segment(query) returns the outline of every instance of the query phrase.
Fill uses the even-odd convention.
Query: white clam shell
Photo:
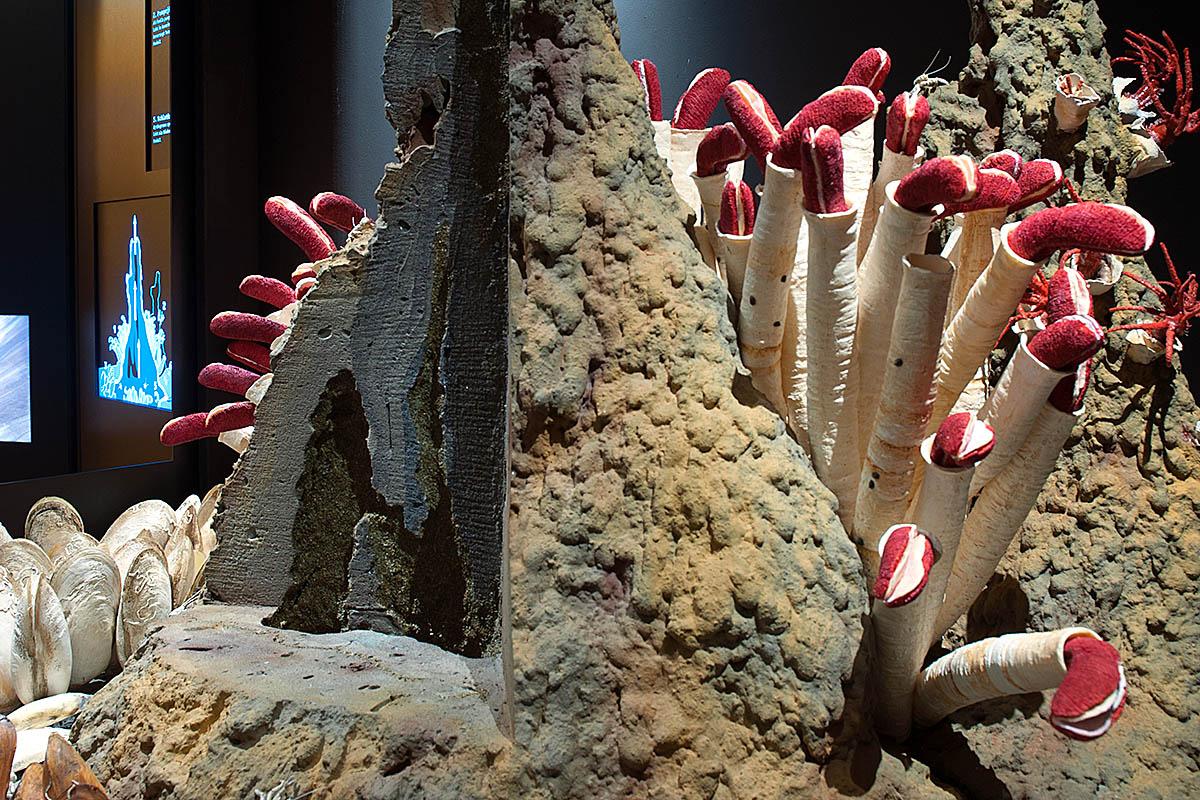
[[[47,579],[53,570],[53,563],[39,545],[27,539],[14,539],[0,545],[0,566],[5,568],[14,586],[19,586],[35,574]]]
[[[51,584],[60,601],[70,635],[72,658],[71,685],[82,685],[104,672],[110,663],[115,633],[117,609],[120,601],[121,581],[118,568],[112,557],[97,546],[78,551],[58,565],[51,578]]]
[[[172,609],[172,585],[165,556],[160,548],[146,548],[134,559],[124,582],[117,620],[116,650],[119,663],[123,666],[155,625],[167,617]]]
[[[17,607],[16,592],[5,569],[0,566],[0,711],[6,711],[18,705],[19,701],[11,681],[11,651],[16,620]]]
[[[147,532],[153,541],[161,547],[165,546],[170,534],[176,523],[175,509],[161,500],[147,500],[130,507],[116,519],[101,539],[101,546],[113,556],[127,542],[136,538],[143,532]]]
[[[49,581],[36,573],[26,582],[16,588],[16,613],[10,657],[10,667],[13,686],[22,703],[28,703],[41,698],[66,692],[70,684],[72,661],[70,634],[61,604]]]
[[[91,697],[89,693],[69,692],[40,699],[22,706],[8,715],[9,720],[18,731],[30,730],[50,727],[77,714]]]

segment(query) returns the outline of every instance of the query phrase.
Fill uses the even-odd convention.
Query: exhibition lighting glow
[[[150,309],[144,308],[146,296],[143,284],[142,247],[137,231],[137,218],[135,214],[132,224],[133,228],[129,244],[129,265],[125,277],[125,293],[127,310],[108,338],[108,348],[116,356],[116,363],[106,363],[99,368],[98,392],[102,398],[169,411],[172,407],[172,364],[168,359],[166,344],[167,304],[162,298],[162,280],[160,271],[155,271],[154,281],[149,290]]]

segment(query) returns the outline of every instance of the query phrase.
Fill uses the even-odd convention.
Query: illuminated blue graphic
[[[29,317],[22,315],[0,315],[0,442],[31,442],[30,367]]]
[[[108,348],[116,357],[116,363],[106,363],[99,368],[99,395],[103,398],[170,411],[172,407],[172,366],[166,351],[166,325],[167,303],[162,298],[162,281],[160,272],[156,271],[148,296],[144,290],[141,241],[137,232],[137,218],[134,214],[132,235],[129,241],[129,264],[125,279],[125,293],[127,310],[108,338]],[[150,308],[143,307],[148,299]]]

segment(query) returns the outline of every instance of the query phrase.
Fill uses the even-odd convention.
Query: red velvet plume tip
[[[929,120],[931,111],[928,101],[924,96],[916,92],[908,92],[897,95],[889,108],[886,125],[885,146],[894,153],[910,156],[915,156],[923,130]]]
[[[900,206],[913,212],[930,213],[936,206],[951,203],[965,203],[974,198],[978,190],[979,170],[972,158],[965,156],[951,156],[929,160],[902,178],[895,193],[895,200]]]
[[[644,105],[652,121],[663,121],[661,88],[657,69],[654,63],[648,59],[637,59],[630,64],[642,87]]]
[[[891,59],[889,55],[884,49],[876,47],[867,50],[855,60],[842,82],[843,85],[858,85],[867,87],[874,93],[880,91],[890,71],[891,65]]]
[[[879,571],[873,589],[873,596],[891,608],[903,606],[916,599],[927,584],[930,571],[938,556],[928,535],[911,524],[901,524],[890,527],[880,539],[879,548],[881,557]]]
[[[271,372],[271,358],[269,348],[262,344],[248,341],[232,341],[226,348],[227,355],[233,360],[261,373]]]
[[[1091,315],[1093,311],[1093,300],[1085,278],[1079,270],[1069,267],[1062,267],[1053,274],[1048,283],[1046,308],[1049,322],[1052,323],[1071,315]]]
[[[1019,177],[1023,163],[1021,156],[1015,150],[1005,149],[988,155],[980,163],[981,169],[998,169],[1007,173],[1015,179]]]
[[[804,192],[804,205],[807,211],[820,214],[839,213],[849,210],[849,206],[845,198],[843,182],[844,172],[841,137],[837,130],[827,125],[816,129],[807,129],[801,139],[802,149],[800,167]]]
[[[244,397],[251,385],[260,377],[258,374],[234,365],[217,363],[212,363],[203,368],[198,377],[198,382],[203,386],[210,389],[226,392]]]
[[[968,411],[949,415],[939,427],[931,447],[930,460],[936,465],[946,469],[961,469],[974,467],[992,451],[995,443],[995,433],[990,425],[978,419]]]
[[[1045,200],[1061,186],[1064,179],[1064,175],[1061,166],[1055,161],[1046,158],[1022,163],[1017,179],[1020,192],[1018,200],[1010,206],[1010,212],[1015,212]]]
[[[791,137],[797,141],[808,128],[817,128],[827,125],[837,130],[838,134],[844,134],[871,118],[877,112],[878,102],[870,89],[860,85],[843,85],[831,89],[803,107],[784,128],[782,139],[777,146],[777,152],[785,146],[783,142]]]
[[[239,290],[245,295],[251,298],[268,304],[277,309],[281,309],[289,305],[296,300],[296,295],[292,287],[276,279],[259,275],[253,275],[245,277],[239,286]]]
[[[348,233],[363,220],[368,219],[366,210],[349,198],[333,192],[322,192],[311,199],[309,209],[312,216],[319,221],[332,226],[343,232]]]
[[[750,186],[742,181],[727,181],[722,194],[720,218],[718,224],[718,230],[725,235],[738,236],[748,236],[753,233],[756,211],[754,193]]]
[[[291,274],[291,279],[295,287],[301,280],[307,278],[315,278],[317,274],[314,265],[310,263],[305,263],[296,267]]]
[[[300,279],[296,284],[296,292],[298,299],[304,298],[317,284],[316,278],[311,276]]]
[[[1097,352],[1104,345],[1105,331],[1094,318],[1088,315],[1077,314],[1065,317],[1051,324],[1035,335],[1028,345],[1029,352],[1044,365],[1054,370],[1073,370]]]
[[[748,147],[733,123],[725,123],[714,127],[705,135],[698,146],[696,155],[697,174],[700,178],[724,173],[729,164],[746,159],[750,154]]]
[[[302,250],[309,261],[316,261],[329,257],[337,248],[329,234],[302,208],[288,198],[277,196],[268,199],[263,208],[269,221],[282,233]]]
[[[760,166],[765,166],[766,158],[774,149],[783,129],[775,113],[766,100],[749,82],[742,80],[731,82],[724,91],[723,98],[728,114],[750,150],[760,162]]]
[[[286,326],[258,315],[241,312],[226,311],[218,313],[210,322],[210,330],[213,334],[226,339],[256,342],[268,344],[286,331]]]
[[[1006,208],[1019,197],[1018,183],[1012,176],[1003,170],[992,168],[980,168],[979,173],[979,181],[977,194],[973,199],[965,203],[951,203],[946,205],[945,216],[961,213],[967,213],[991,209]]]
[[[207,430],[217,434],[250,426],[254,424],[255,412],[255,405],[248,400],[215,406],[208,414],[205,425]]]
[[[1076,412],[1083,407],[1084,399],[1089,386],[1093,368],[1091,360],[1087,360],[1078,366],[1074,375],[1063,378],[1052,391],[1047,401],[1056,409],[1061,412],[1071,414]]]
[[[206,425],[207,413],[194,413],[169,420],[160,431],[160,444],[169,447],[173,447],[216,436],[216,432],[210,431]]]
[[[1154,239],[1154,227],[1133,209],[1121,205],[1084,202],[1061,207],[1044,208],[1022,221],[1008,234],[1008,246],[1020,257],[1033,262],[1044,261],[1057,250],[1077,248],[1118,255],[1139,255],[1149,249]]]
[[[731,76],[728,71],[718,68],[708,68],[697,74],[678,102],[673,116],[672,125],[675,129],[698,130],[708,127],[708,122],[720,101],[723,93],[730,84]]]
[[[1077,636],[1068,640],[1064,647],[1064,660],[1067,666],[1067,672],[1055,693],[1050,707],[1050,722],[1059,731],[1075,739],[1088,740],[1096,738],[1107,732],[1119,717],[1123,710],[1127,694],[1126,680],[1118,651],[1108,643],[1085,636]]]

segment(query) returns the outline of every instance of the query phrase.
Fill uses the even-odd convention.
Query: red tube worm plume
[[[218,313],[210,322],[210,331],[221,338],[252,342],[269,343],[286,331],[286,326],[258,315],[241,312],[226,311]]]
[[[1062,207],[1045,208],[1028,217],[1016,225],[1008,235],[1008,245],[1016,255],[1027,260],[1037,262],[1043,261],[1056,251],[1061,249],[1078,248],[1117,255],[1138,255],[1145,252],[1154,241],[1154,227],[1133,209],[1121,205],[1084,202]]]
[[[804,193],[804,206],[808,211],[819,214],[841,213],[848,210],[849,206],[844,196],[843,177],[844,172],[841,137],[837,130],[828,125],[806,130],[801,141],[802,153],[800,163]]]
[[[1010,206],[1010,212],[1016,212],[1046,199],[1056,191],[1062,183],[1064,178],[1062,168],[1057,162],[1047,159],[1036,159],[1022,164],[1017,178],[1020,191],[1019,199]]]
[[[731,82],[724,91],[723,98],[728,114],[750,150],[764,168],[767,156],[773,151],[783,129],[775,113],[766,100],[749,82],[742,80]]]
[[[293,286],[297,286],[299,282],[307,278],[315,278],[317,273],[312,263],[305,263],[296,267],[291,274],[291,278]]]
[[[207,438],[215,437],[219,433],[209,430],[206,423],[208,414],[201,412],[186,415],[168,421],[160,431],[160,443],[165,446],[172,447],[181,445]]]
[[[978,186],[975,197],[964,203],[947,203],[943,216],[1000,208],[1006,208],[1019,198],[1018,182],[1008,173],[1002,170],[993,168],[980,168]]]
[[[1163,147],[1169,146],[1181,135],[1200,131],[1200,110],[1192,110],[1193,75],[1189,49],[1185,48],[1181,51],[1166,32],[1162,32],[1164,42],[1160,43],[1143,34],[1127,31],[1125,41],[1129,48],[1128,55],[1113,59],[1113,63],[1132,63],[1138,68],[1142,84],[1131,96],[1141,109],[1153,108],[1159,119],[1148,126],[1150,136]],[[1172,95],[1170,108],[1163,101],[1168,92]]]
[[[1068,669],[1051,702],[1050,724],[1065,735],[1080,740],[1095,739],[1108,731],[1122,713],[1127,693],[1125,676],[1118,651],[1106,642],[1079,635],[1069,640],[1064,647],[1064,660]]]
[[[995,433],[990,425],[978,419],[971,412],[961,412],[949,415],[939,427],[931,447],[930,460],[936,465],[946,469],[960,469],[974,467],[991,452],[995,443]]]
[[[897,204],[910,211],[928,213],[936,206],[949,203],[964,203],[974,198],[978,189],[978,169],[973,159],[967,156],[952,156],[929,160],[901,179],[894,196]]]
[[[305,297],[309,291],[310,291],[316,286],[317,282],[316,278],[311,276],[300,279],[296,284],[296,294],[298,299]]]
[[[885,146],[894,153],[910,156],[915,155],[924,128],[930,117],[930,108],[927,98],[916,92],[906,92],[898,95],[890,106],[887,117],[885,140]]]
[[[1193,320],[1200,318],[1200,285],[1195,274],[1189,273],[1186,279],[1181,280],[1166,245],[1160,244],[1169,272],[1169,280],[1161,281],[1156,285],[1131,272],[1126,272],[1125,276],[1146,288],[1159,298],[1162,308],[1156,309],[1144,305],[1122,306],[1112,307],[1112,312],[1133,311],[1151,315],[1154,319],[1150,321],[1111,327],[1110,331],[1141,329],[1152,333],[1165,343],[1165,354],[1169,365],[1173,357],[1176,339],[1186,335]]]
[[[218,405],[208,413],[205,425],[207,430],[218,434],[228,431],[254,425],[255,405],[248,401]]]
[[[728,71],[718,68],[708,68],[697,74],[679,100],[673,116],[672,127],[683,130],[700,130],[708,127],[708,121],[721,99],[723,93],[730,84],[731,76]]]
[[[216,363],[212,363],[203,368],[198,377],[198,382],[203,386],[210,389],[226,392],[244,397],[247,391],[260,376],[258,374],[234,365]]]
[[[662,104],[662,98],[658,72],[654,63],[648,59],[637,59],[630,64],[642,88],[644,105],[652,121],[663,121]]]
[[[889,607],[903,606],[916,599],[927,584],[930,572],[938,556],[929,535],[911,524],[901,524],[890,527],[880,539],[879,548],[881,557],[879,571],[873,589],[873,596]]]
[[[1048,401],[1054,408],[1063,413],[1072,414],[1082,408],[1086,392],[1089,386],[1092,373],[1092,360],[1086,360],[1078,366],[1074,375],[1061,379],[1049,396]]]
[[[1028,345],[1029,353],[1047,367],[1056,370],[1072,370],[1095,354],[1104,345],[1105,331],[1094,318],[1088,315],[1077,314],[1065,317],[1053,323],[1035,335]]]
[[[332,226],[343,232],[348,233],[360,222],[368,218],[366,210],[349,198],[333,192],[322,192],[311,199],[309,207],[310,214],[319,221]]]
[[[840,134],[844,134],[870,118],[877,111],[878,103],[873,93],[864,86],[837,86],[804,106],[785,127],[781,141],[776,147],[776,153],[785,147],[784,141],[792,137],[797,145],[805,130],[827,125],[833,128]]]
[[[980,163],[981,169],[998,169],[1006,172],[1015,179],[1019,177],[1023,163],[1021,156],[1016,151],[1005,149],[986,156]]]
[[[723,173],[729,164],[743,160],[750,155],[749,149],[733,123],[726,123],[714,127],[707,133],[698,146],[696,155],[697,177],[706,177]]]
[[[754,194],[750,186],[743,181],[728,181],[725,185],[722,195],[720,216],[717,229],[725,235],[748,236],[753,233],[756,213]]]
[[[296,300],[296,293],[290,286],[273,278],[257,275],[252,275],[245,277],[239,286],[239,290],[245,295],[251,298],[268,304],[277,309],[282,309]]]
[[[888,53],[881,48],[876,47],[867,50],[855,60],[842,82],[843,85],[858,85],[867,87],[874,93],[878,93],[889,74],[891,66],[891,59]]]
[[[1091,315],[1093,311],[1093,300],[1085,278],[1078,270],[1068,267],[1058,269],[1048,282],[1046,308],[1050,324],[1070,315]]]
[[[268,199],[263,208],[269,221],[282,233],[302,250],[308,260],[313,262],[329,257],[337,248],[329,234],[302,208],[288,198],[277,196]]]
[[[271,372],[271,358],[269,348],[262,344],[248,341],[232,341],[226,348],[226,354],[233,360],[261,373]]]

